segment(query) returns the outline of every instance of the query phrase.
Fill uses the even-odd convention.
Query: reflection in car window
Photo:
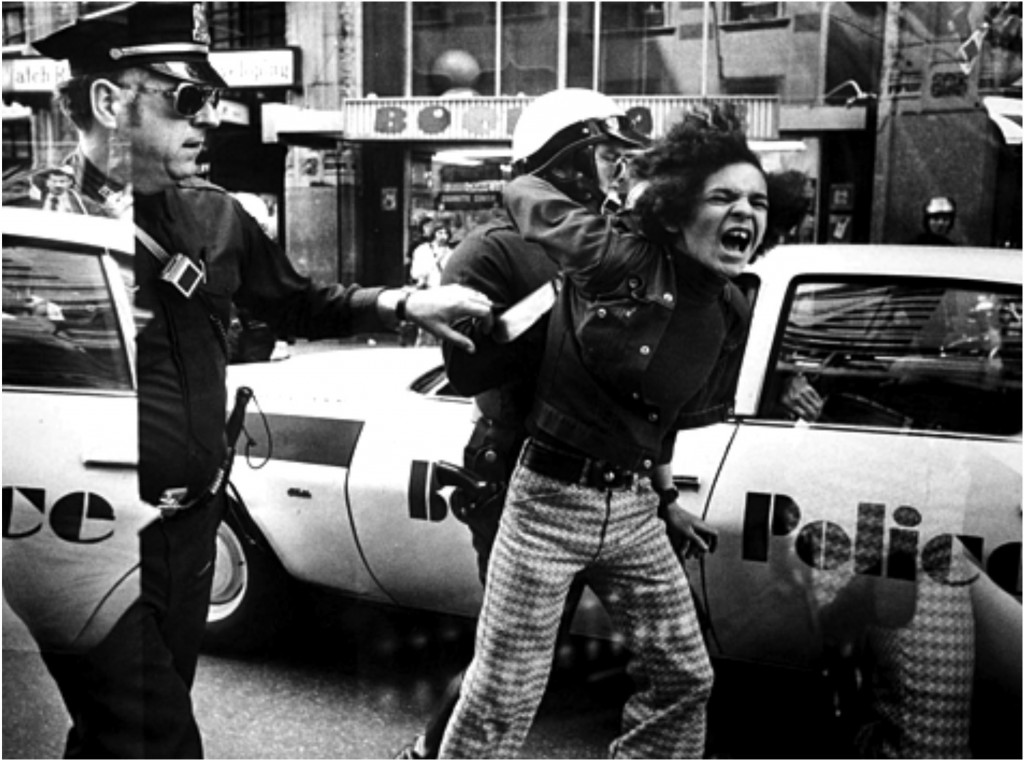
[[[130,370],[107,280],[99,257],[72,250],[21,244],[9,237],[4,240],[2,264],[3,292],[3,384],[47,388],[131,390]]]
[[[818,422],[993,435],[1018,435],[1021,431],[1021,298],[1019,290],[997,290],[994,286],[910,281],[896,285],[867,283],[804,283],[796,286],[772,374],[767,383],[763,412],[768,418],[793,419],[796,415],[779,401],[794,383],[809,384],[823,401]]]

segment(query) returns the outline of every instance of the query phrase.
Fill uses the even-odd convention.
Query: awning
[[[1000,130],[1007,145],[1022,145],[1022,116],[1024,116],[1024,107],[1021,99],[995,96],[990,96],[983,99],[984,104],[993,122]]]
[[[4,104],[0,105],[0,113],[3,121],[19,119],[30,119],[32,115],[32,109],[15,102],[10,105]]]

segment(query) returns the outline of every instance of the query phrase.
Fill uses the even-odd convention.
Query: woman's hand
[[[809,422],[817,420],[821,414],[824,404],[824,400],[807,380],[803,374],[798,374],[791,377],[787,383],[780,397],[780,403],[792,414],[798,418]]]
[[[684,509],[676,502],[672,502],[662,511],[672,548],[685,559],[693,557],[699,557],[706,553],[712,553],[717,546],[718,531],[699,518]]]

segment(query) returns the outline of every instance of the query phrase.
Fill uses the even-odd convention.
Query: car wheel
[[[214,572],[204,645],[207,650],[246,653],[263,650],[272,645],[283,631],[289,619],[290,581],[276,556],[251,520],[237,505],[233,504],[218,529]]]

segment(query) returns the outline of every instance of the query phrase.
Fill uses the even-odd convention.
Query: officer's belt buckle
[[[161,279],[169,283],[179,291],[188,300],[200,283],[206,280],[205,265],[201,262],[197,265],[193,260],[183,254],[179,253],[174,255],[164,268],[160,275]]]

